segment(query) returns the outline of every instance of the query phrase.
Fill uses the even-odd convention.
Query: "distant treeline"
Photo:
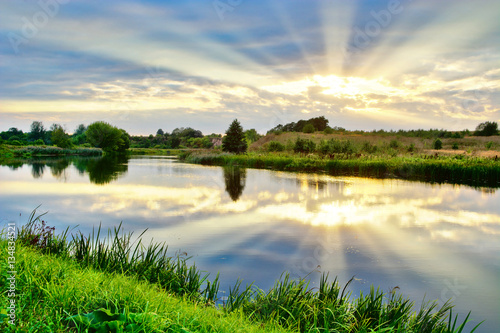
[[[336,126],[331,128],[328,124],[330,121],[323,116],[289,123],[284,125],[280,124],[268,131],[267,134],[279,134],[285,132],[296,132],[313,133],[320,130],[326,134],[340,133],[361,134],[394,135],[398,135],[408,137],[415,137],[431,139],[440,138],[462,138],[467,135],[484,136],[498,135],[499,134],[497,122],[486,122],[479,124],[473,132],[467,129],[460,131],[450,131],[443,129],[430,129],[426,130],[422,129],[412,130],[395,130],[386,131],[382,129],[378,130],[366,131],[359,130],[349,131],[344,128]]]

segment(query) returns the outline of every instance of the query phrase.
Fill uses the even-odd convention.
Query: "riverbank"
[[[29,328],[39,331],[64,332],[76,325],[75,332],[88,328],[99,329],[126,328],[141,332],[312,332],[327,331],[350,332],[421,332],[424,328],[430,332],[459,332],[464,327],[455,320],[449,302],[437,308],[436,303],[428,303],[414,313],[412,301],[403,297],[396,289],[386,293],[372,287],[369,294],[353,297],[347,290],[350,282],[341,287],[336,279],[332,283],[324,274],[317,288],[311,288],[306,280],[292,280],[286,272],[268,292],[249,285],[242,289],[238,280],[230,290],[227,299],[218,299],[219,289],[218,276],[211,281],[194,266],[187,263],[189,259],[181,256],[168,256],[165,244],[144,245],[140,240],[144,233],[136,239],[130,234],[124,234],[119,227],[104,233],[98,227],[88,236],[75,231],[71,237],[68,229],[58,235],[33,211],[29,220],[18,232],[14,247],[7,242],[14,238],[4,228],[0,242],[0,264],[4,272],[17,271],[14,279],[5,273],[0,280],[0,289],[9,291],[14,280],[16,297],[4,292],[0,296],[2,304],[11,304],[13,298],[17,306],[15,329],[7,323],[9,313],[0,309],[0,329],[6,332]],[[14,250],[15,261],[11,259]]]
[[[410,156],[394,156],[396,157],[370,155],[358,156],[351,156],[341,155],[336,158],[311,154],[307,156],[296,154],[267,152],[267,153],[252,152],[238,155],[225,153],[218,153],[211,151],[191,151],[180,155],[181,160],[191,163],[196,163],[205,165],[234,166],[269,169],[283,171],[312,172],[322,172],[332,175],[371,177],[376,178],[397,178],[430,182],[462,184],[477,186],[500,187],[500,161],[490,158],[468,157],[461,155],[437,155],[431,156],[422,154]]]
[[[39,157],[52,156],[81,156],[86,157],[103,156],[103,150],[99,148],[75,147],[77,148],[66,149],[50,146],[31,146],[19,147],[4,145],[0,145],[0,158],[6,159],[11,158],[17,157],[24,158]]]
[[[165,156],[178,156],[188,150],[186,149],[173,149],[151,148],[130,148],[126,151],[128,155],[144,155]]]
[[[105,273],[94,269],[81,267],[77,262],[52,255],[42,254],[38,251],[22,246],[16,246],[16,270],[15,279],[10,279],[4,258],[8,257],[6,240],[1,240],[0,245],[0,255],[2,259],[2,271],[6,272],[1,280],[1,290],[5,291],[10,289],[10,283],[15,283],[16,297],[10,297],[3,291],[0,297],[2,308],[0,312],[0,332],[84,332],[87,328],[91,332],[142,332],[146,333],[159,332],[267,332],[284,333],[289,331],[272,324],[255,324],[237,313],[225,313],[212,307],[208,307],[185,298],[173,296],[169,291],[161,289],[156,285],[145,282],[139,277],[133,277],[117,273]],[[15,325],[8,324],[10,311],[6,306],[14,298]]]

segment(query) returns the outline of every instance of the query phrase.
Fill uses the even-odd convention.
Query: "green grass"
[[[230,314],[196,303],[189,299],[172,296],[170,292],[134,277],[116,273],[106,273],[90,268],[82,268],[78,262],[50,255],[42,255],[39,251],[23,246],[16,246],[16,280],[17,298],[16,326],[11,326],[5,322],[0,323],[0,332],[80,332],[97,332],[130,332],[124,329],[134,329],[133,332],[278,332],[287,332],[273,324],[260,325],[253,323],[238,313]],[[2,272],[7,272],[3,258],[7,257],[5,239],[0,244],[0,253]],[[0,290],[7,290],[6,273],[0,279]],[[7,304],[6,293],[1,293],[0,300],[2,305]]]
[[[91,157],[89,156],[103,156],[103,151],[98,148],[77,148],[65,149],[57,147],[49,146],[27,146],[25,147],[15,147],[17,148],[9,147],[3,147],[3,150],[0,150],[0,156],[9,157],[23,157],[28,158],[34,156],[70,156],[74,155]]]
[[[347,290],[350,281],[342,288],[336,280],[328,283],[328,275],[323,275],[318,288],[310,288],[307,279],[294,280],[285,272],[270,291],[264,291],[251,285],[240,291],[241,281],[235,283],[222,307],[217,307],[215,302],[218,291],[218,276],[211,282],[193,266],[187,265],[187,259],[179,256],[168,257],[164,244],[142,245],[141,236],[133,243],[131,234],[122,233],[120,227],[109,231],[104,238],[99,227],[86,237],[80,233],[69,235],[69,229],[56,235],[53,228],[47,226],[34,209],[27,224],[18,231],[16,242],[16,282],[18,314],[18,327],[13,327],[6,323],[5,312],[0,312],[0,328],[4,332],[67,332],[68,328],[77,325],[72,331],[107,332],[123,332],[127,329],[138,332],[283,332],[282,326],[292,332],[462,332],[468,316],[462,324],[457,325],[457,316],[453,317],[450,302],[438,308],[436,302],[426,303],[417,311],[413,311],[413,302],[394,291],[384,293],[373,287],[368,295],[353,297]],[[4,230],[0,235],[0,266],[2,270],[0,285],[2,290],[9,290],[8,267],[9,236]],[[7,292],[0,293],[0,302],[7,305]]]
[[[220,154],[207,152],[203,153],[187,152],[179,157],[187,162],[208,165],[235,165],[253,168],[264,168],[285,171],[318,172],[325,172],[332,175],[346,175],[381,178],[398,178],[431,182],[465,184],[473,186],[479,186],[500,187],[500,162],[493,159],[472,157],[466,157],[462,155],[448,156],[426,156],[428,155],[387,157],[371,156],[348,156],[340,155],[332,159],[322,157],[318,155],[303,156],[284,153],[267,153],[263,154],[253,153],[235,155],[224,153]]]

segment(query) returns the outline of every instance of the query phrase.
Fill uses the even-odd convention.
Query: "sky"
[[[81,123],[86,125],[99,120],[106,121],[135,135],[148,135],[160,129],[169,132],[178,127],[192,127],[206,134],[224,132],[236,117],[245,129],[253,128],[264,134],[275,125],[324,115],[331,125],[353,130],[441,128],[451,130],[473,129],[483,121],[500,121],[500,2],[496,0],[360,0],[356,1],[242,0],[154,1],[20,0],[0,2],[0,132],[15,127],[28,132],[33,121],[42,121],[46,128],[55,123],[62,124],[70,134]]]

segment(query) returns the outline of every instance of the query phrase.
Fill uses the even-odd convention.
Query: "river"
[[[327,272],[344,284],[354,275],[350,290],[354,295],[368,291],[372,284],[387,292],[395,287],[419,306],[422,300],[436,300],[440,304],[451,298],[462,317],[472,310],[472,325],[486,319],[477,332],[494,332],[500,325],[500,194],[494,189],[412,182],[393,179],[386,180],[235,168],[209,167],[182,163],[172,158],[135,156],[130,158],[48,159],[15,162],[0,166],[0,217],[3,225],[11,221],[24,223],[32,210],[40,204],[39,212],[49,211],[43,219],[57,230],[77,226],[79,231],[88,232],[100,223],[106,228],[123,223],[124,230],[139,233],[148,228],[144,239],[168,243],[170,254],[186,253],[198,267],[214,276],[219,271],[221,276],[221,294],[242,277],[243,284],[252,283],[267,290],[285,270],[295,277],[309,277],[313,286],[318,283],[320,272]]]

